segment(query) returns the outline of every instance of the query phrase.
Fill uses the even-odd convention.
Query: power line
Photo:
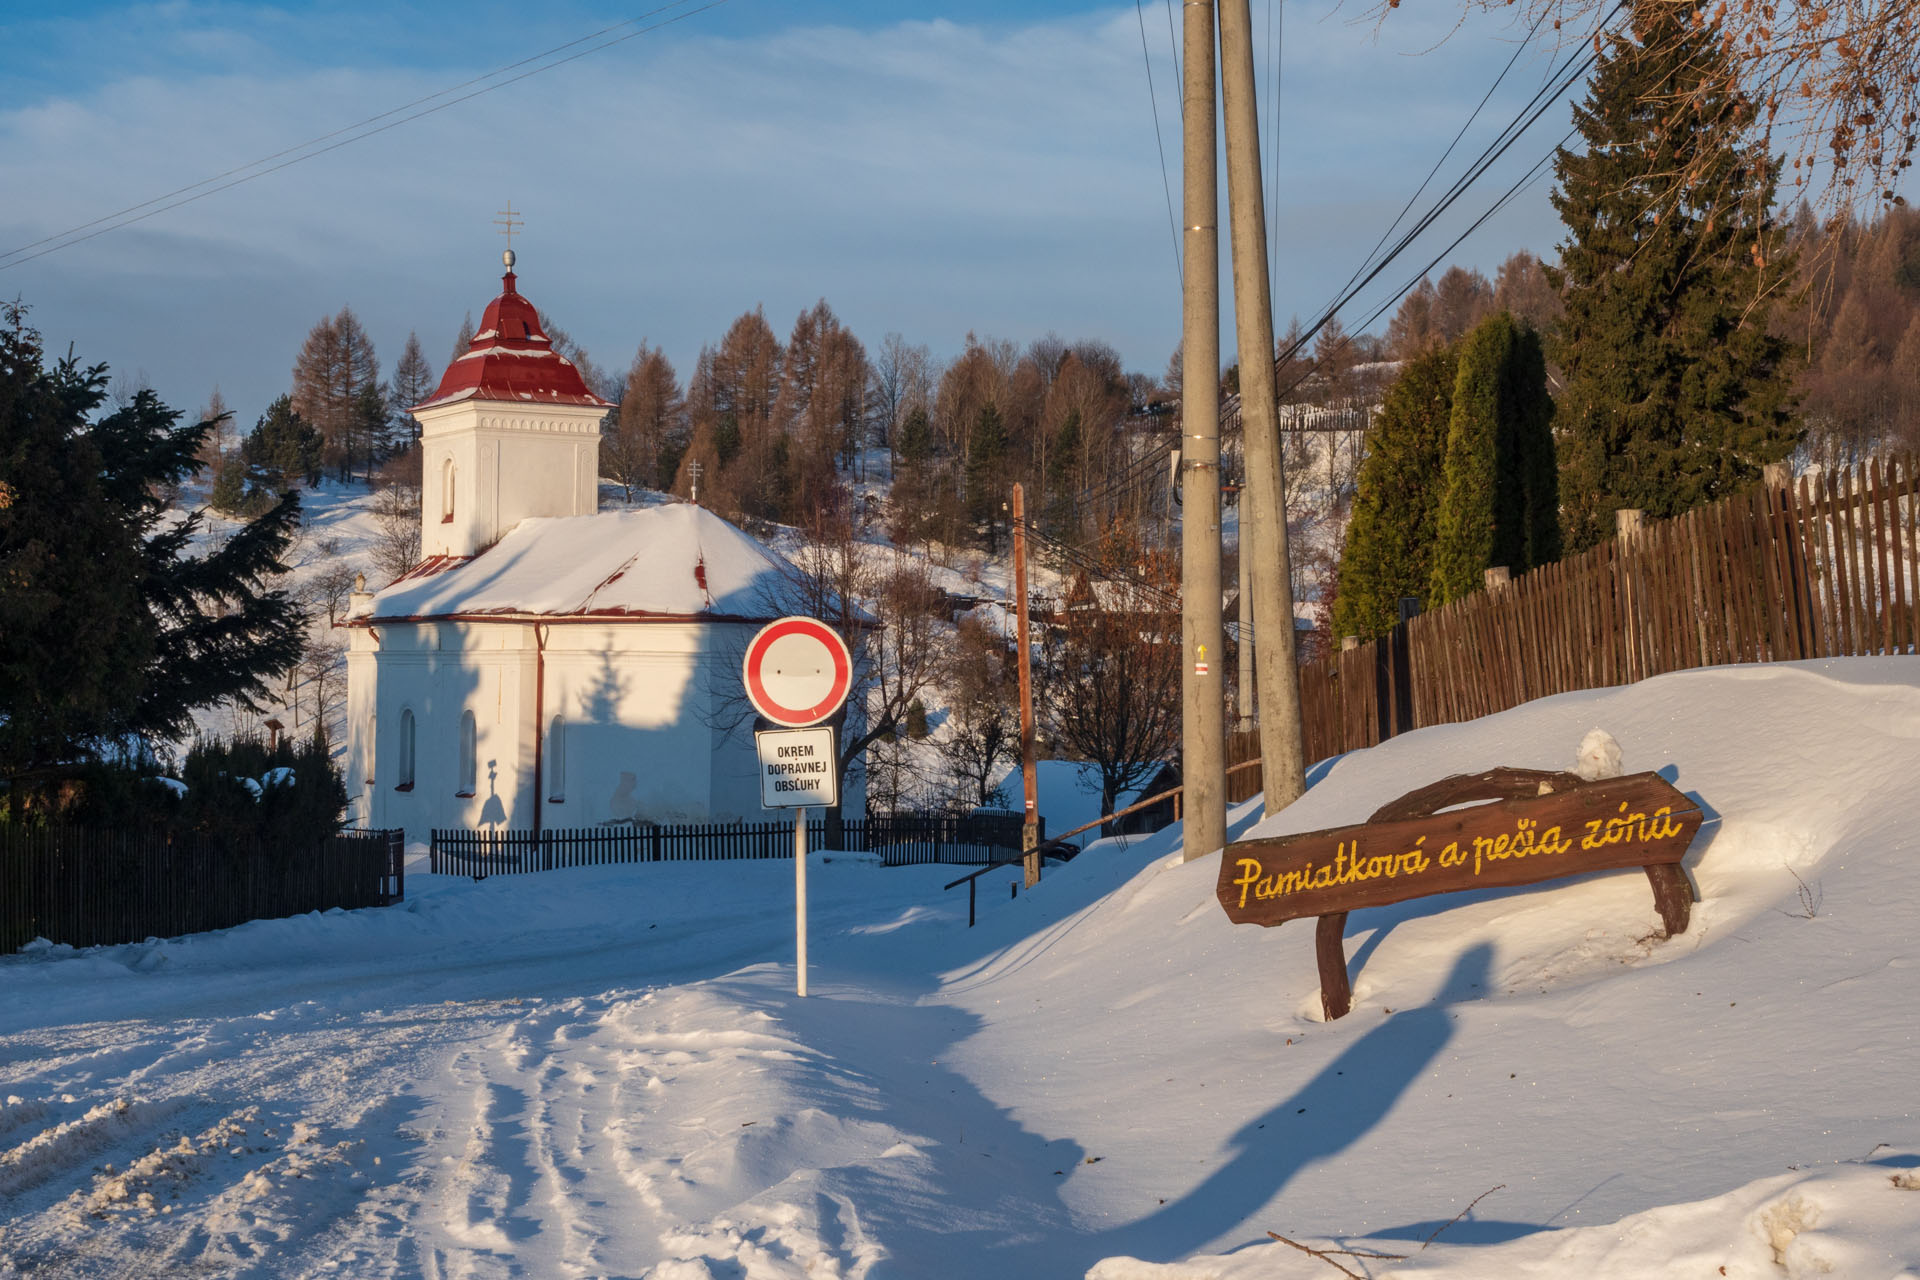
[[[650,11],[440,91],[232,169],[0,254],[0,270],[5,270],[297,164],[478,97],[722,5],[728,0],[713,0],[507,78],[416,111],[411,109],[544,59],[687,4],[691,0],[675,0]]]
[[[1144,17],[1143,0],[1136,0],[1136,11],[1139,24],[1143,54],[1161,171],[1176,270],[1176,289],[1185,287],[1179,234],[1171,200],[1170,183],[1157,104],[1157,93],[1154,88]]]
[[[1544,19],[1544,12],[1535,22],[1487,91],[1413,194],[1386,229],[1348,282],[1349,286],[1367,266],[1413,207],[1473,125],[1539,29],[1539,22]]]
[[[1537,182],[1557,153],[1577,133],[1577,128],[1571,130],[1488,208],[1433,258],[1385,300],[1360,326],[1362,330],[1373,323],[1415,286],[1435,266],[1522,192]],[[1302,374],[1276,393],[1281,397],[1286,396],[1319,371],[1322,362],[1315,362]],[[1298,347],[1289,350],[1289,356]]]
[[[1369,270],[1363,266],[1307,330],[1276,359],[1280,364],[1293,357],[1333,318],[1465,194],[1574,83],[1585,76],[1599,56],[1589,51],[1567,59],[1436,201]],[[1617,2],[1600,21],[1602,30],[1626,5]],[[1495,208],[1503,206],[1517,191],[1510,191]],[[1491,212],[1474,223],[1479,226]],[[1454,240],[1453,248],[1464,236]]]

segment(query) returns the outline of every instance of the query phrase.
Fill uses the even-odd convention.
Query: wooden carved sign
[[[1232,922],[1272,926],[1308,916],[1319,917],[1318,950],[1324,1012],[1330,1020],[1344,1015],[1351,1005],[1342,934],[1348,912],[1439,893],[1530,884],[1602,869],[1642,866],[1652,884],[1656,907],[1669,934],[1684,932],[1690,915],[1691,885],[1679,865],[1703,819],[1698,807],[1655,772],[1587,782],[1573,774],[1500,768],[1487,773],[1449,777],[1394,801],[1362,825],[1233,843],[1224,852],[1216,894]]]

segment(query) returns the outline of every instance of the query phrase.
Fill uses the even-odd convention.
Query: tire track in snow
[[[309,1008],[287,1017],[258,1015],[198,1021],[185,1031],[161,1023],[129,1036],[135,1024],[74,1028],[86,1052],[67,1056],[46,1074],[58,1082],[95,1085],[83,1094],[52,1094],[8,1103],[1,1165],[13,1169],[0,1248],[0,1276],[37,1273],[76,1277],[145,1275],[163,1258],[161,1274],[286,1275],[285,1267],[318,1242],[331,1241],[334,1220],[357,1217],[376,1178],[394,1182],[405,1175],[404,1161],[379,1162],[414,1144],[403,1132],[406,1106],[394,1103],[420,1074],[421,1060],[438,1061],[448,1041],[473,1034],[469,1017],[431,1011],[394,1017],[325,1015]]]

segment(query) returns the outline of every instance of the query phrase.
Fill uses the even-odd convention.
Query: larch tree
[[[1810,353],[1800,379],[1800,414],[1809,431],[1808,454],[1826,465],[1843,465],[1875,451],[1920,445],[1920,400],[1914,395],[1920,373],[1920,212],[1896,206],[1870,222],[1848,218],[1819,228],[1803,204],[1791,234],[1807,286],[1782,328]]]
[[[1494,290],[1483,274],[1477,271],[1451,265],[1442,275],[1435,286],[1432,323],[1435,338],[1442,343],[1457,342],[1492,312],[1494,305]]]
[[[784,512],[789,487],[788,440],[775,424],[774,409],[781,382],[782,349],[759,307],[736,318],[717,348],[706,351],[690,382],[688,396],[697,446],[705,439],[721,474],[710,476],[714,507],[726,514],[754,519],[776,519]]]
[[[630,501],[636,488],[670,489],[689,443],[688,406],[671,363],[663,352],[642,341],[631,364],[617,413],[610,418],[601,449],[602,471],[621,484]]]
[[[791,506],[786,518],[805,521],[843,507],[850,497],[839,477],[840,468],[851,468],[854,452],[864,435],[869,372],[864,346],[843,326],[823,298],[797,318],[782,357],[780,389],[773,415],[790,440]]]
[[[384,393],[380,384],[380,368],[374,346],[349,306],[315,324],[303,344],[292,369],[292,406],[319,431],[325,444],[327,464],[335,468],[340,479],[350,479],[358,468],[369,473],[382,440],[374,435],[376,416],[384,437]],[[374,396],[382,397],[378,415],[372,412]]]
[[[1544,334],[1557,323],[1564,310],[1558,291],[1554,286],[1545,265],[1537,255],[1523,248],[1502,261],[1495,278],[1493,300],[1495,308],[1507,311]]]
[[[1772,211],[1777,164],[1760,146],[1728,146],[1729,129],[1756,109],[1731,83],[1719,28],[1700,4],[1647,3],[1634,9],[1631,31],[1610,38],[1574,120],[1585,149],[1557,151],[1553,202],[1569,232],[1551,277],[1567,307],[1549,352],[1564,378],[1559,403],[1564,530],[1569,550],[1582,550],[1613,534],[1613,510],[1629,506],[1668,518],[1756,481],[1762,465],[1789,455],[1799,436],[1791,418],[1792,363],[1787,345],[1768,328],[1771,305],[1793,271]],[[1676,117],[1667,103],[1692,104]]]
[[[1340,561],[1332,617],[1333,634],[1370,639],[1388,633],[1398,621],[1397,601],[1405,596],[1426,601],[1430,590],[1435,526],[1458,361],[1451,348],[1430,346],[1408,362],[1389,391],[1369,433]]]

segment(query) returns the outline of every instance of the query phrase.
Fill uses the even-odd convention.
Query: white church
[[[638,510],[598,512],[600,422],[612,406],[587,389],[576,366],[552,349],[533,304],[517,291],[511,252],[501,294],[489,304],[469,350],[450,365],[433,396],[411,410],[423,429],[422,563],[378,593],[356,592],[349,617],[347,778],[351,823],[406,830],[408,840],[424,840],[432,828],[546,830],[607,824],[760,821],[780,816],[760,808],[751,709],[743,709],[740,665],[747,641],[764,622],[799,610],[788,563],[748,535],[697,505],[672,501]],[[863,804],[858,778],[847,779],[848,809]]]

